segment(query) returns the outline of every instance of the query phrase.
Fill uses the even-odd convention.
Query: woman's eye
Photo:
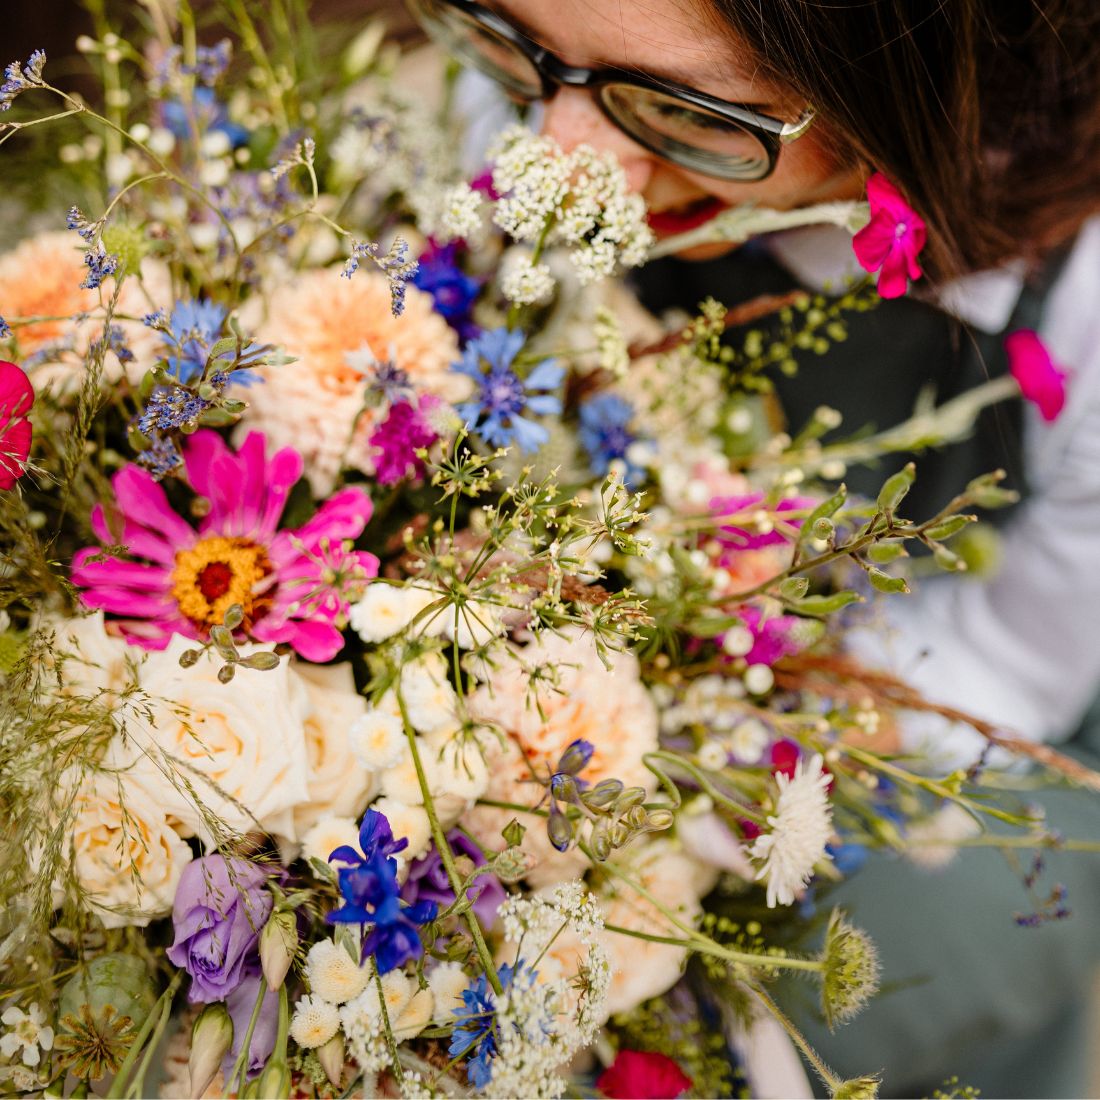
[[[729,128],[729,123],[720,118],[697,111],[690,108],[671,103],[663,104],[654,104],[655,112],[664,120],[675,123],[682,128],[688,128],[700,130],[720,130]]]

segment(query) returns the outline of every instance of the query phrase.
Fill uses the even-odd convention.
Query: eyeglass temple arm
[[[816,116],[816,110],[812,107],[807,107],[794,123],[784,123],[779,134],[780,141],[787,144],[803,136],[812,124]]]

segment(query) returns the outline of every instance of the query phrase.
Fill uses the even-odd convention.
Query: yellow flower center
[[[257,588],[271,570],[271,565],[263,548],[246,539],[233,537],[213,536],[201,540],[193,547],[177,552],[173,576],[172,594],[177,602],[181,613],[200,626],[208,628],[223,621],[226,612],[233,604],[240,604],[244,611],[246,624],[256,617],[260,600]]]

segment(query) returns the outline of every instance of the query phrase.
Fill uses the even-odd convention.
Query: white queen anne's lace
[[[816,753],[808,760],[800,759],[791,777],[781,774],[777,776],[779,792],[775,814],[766,819],[771,830],[758,836],[749,851],[752,859],[763,862],[755,877],[767,883],[767,903],[769,907],[792,904],[798,892],[808,883],[815,865],[826,856],[825,846],[832,833],[832,815],[827,792],[830,777],[823,771],[823,757]]]

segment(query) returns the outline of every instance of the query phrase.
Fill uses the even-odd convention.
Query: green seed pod
[[[115,1015],[128,1016],[135,1029],[140,1029],[156,1001],[157,996],[146,965],[139,957],[123,953],[111,953],[97,957],[65,983],[61,991],[58,1007],[58,1018],[63,1019],[67,1014],[79,1019],[83,1005],[88,1005],[94,1018],[99,1017],[108,1006],[112,1007]]]

